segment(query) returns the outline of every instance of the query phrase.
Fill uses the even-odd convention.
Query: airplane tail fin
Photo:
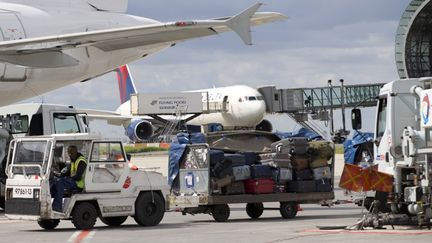
[[[130,100],[131,94],[133,94],[137,93],[137,91],[131,75],[129,69],[127,65],[124,65],[116,69],[117,75],[120,94],[120,100],[121,104],[125,103],[126,101]]]
[[[262,5],[262,3],[257,3],[245,10],[235,16],[232,17],[226,21],[226,25],[232,30],[237,33],[246,45],[252,45],[251,30],[251,18]]]

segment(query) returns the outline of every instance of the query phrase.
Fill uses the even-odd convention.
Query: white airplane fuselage
[[[6,105],[74,83],[87,80],[110,71],[123,64],[134,61],[168,47],[174,43],[163,43],[152,45],[148,45],[112,51],[104,51],[91,46],[84,48],[73,48],[62,51],[78,61],[77,65],[65,67],[31,68],[12,64],[0,61],[0,106]],[[55,2],[49,1],[46,7],[35,7],[12,3],[0,2],[0,41],[16,40],[30,38],[91,31],[124,27],[156,24],[161,22],[150,19],[123,14],[101,11],[90,11],[83,6],[82,8],[76,7],[67,8],[61,0],[56,7]]]
[[[215,123],[220,124],[226,129],[251,128],[255,128],[264,118],[266,110],[266,106],[262,96],[256,89],[243,85],[230,86],[210,89],[187,91],[185,92],[201,92],[203,96],[202,102],[204,107],[209,107],[210,112],[202,114],[199,116],[187,122],[187,124],[194,125],[203,125]],[[118,107],[116,112],[124,116],[131,116],[130,99]],[[172,116],[161,116],[167,120],[175,118]]]
[[[211,89],[192,91],[195,92],[203,92],[203,105],[209,105],[210,113],[201,115],[194,119],[188,122],[188,124],[195,125],[200,125],[214,123],[222,124],[226,128],[253,128],[263,120],[266,110],[266,106],[262,96],[256,89],[243,85],[231,86]],[[216,112],[212,112],[212,108],[220,111]],[[205,95],[207,92],[208,96]]]

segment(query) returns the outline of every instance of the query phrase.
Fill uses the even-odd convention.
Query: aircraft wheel
[[[100,220],[105,224],[109,226],[119,226],[125,222],[127,220],[128,216],[118,216],[116,217],[100,217]]]
[[[93,204],[92,204],[88,202],[83,202],[76,204],[73,210],[71,215],[72,217],[72,222],[76,228],[81,230],[86,229],[91,229],[95,225],[97,218],[97,211]]]
[[[214,205],[211,210],[211,213],[214,219],[218,222],[223,222],[227,221],[230,215],[230,209],[228,205],[226,204],[221,204],[217,205]]]
[[[280,202],[280,212],[283,218],[290,219],[294,218],[297,214],[297,203],[293,202]]]
[[[40,227],[47,230],[51,230],[55,229],[58,225],[60,221],[59,219],[38,219],[38,221],[37,221]]]
[[[164,200],[159,193],[143,192],[138,198],[135,204],[135,214],[134,218],[136,222],[140,225],[145,226],[154,226],[159,224],[163,217],[165,212],[165,204]]]
[[[258,218],[263,214],[264,208],[263,203],[247,203],[246,207],[246,211],[248,216],[253,219],[257,219]]]

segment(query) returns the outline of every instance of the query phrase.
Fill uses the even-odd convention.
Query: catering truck
[[[384,85],[380,91],[377,104],[375,126],[374,151],[375,157],[373,163],[377,168],[377,172],[386,174],[392,180],[387,180],[388,185],[382,185],[380,190],[376,190],[374,203],[378,206],[374,217],[367,218],[362,223],[363,225],[380,226],[384,224],[407,224],[430,225],[432,216],[432,186],[431,182],[432,166],[432,77],[397,80]],[[361,113],[359,109],[354,109],[352,113],[353,129],[361,129]],[[385,177],[381,176],[375,182],[371,183],[372,177],[367,182],[372,190],[374,185],[385,183]],[[378,221],[378,211],[386,214],[381,214]]]
[[[245,210],[249,217],[255,219],[260,217],[265,210],[279,210],[282,217],[289,219],[294,218],[297,214],[299,204],[307,203],[328,204],[334,197],[333,177],[334,179],[334,151],[329,142],[323,141],[311,142],[304,138],[293,138],[275,142],[259,153],[251,152],[230,153],[212,149],[206,143],[185,145],[183,152],[180,145],[171,145],[171,152],[176,150],[181,152],[176,154],[170,153],[170,163],[169,180],[171,191],[167,198],[168,205],[170,210],[181,211],[184,215],[204,213],[212,215],[215,220],[219,222],[228,221],[230,214],[229,204],[246,204]],[[265,202],[280,202],[280,206],[276,208],[263,207]],[[315,153],[323,149],[327,151],[322,157]],[[177,166],[178,170],[171,170]],[[260,142],[263,137],[259,137]]]
[[[93,135],[83,134],[56,134],[52,135],[16,138],[11,141],[6,168],[7,180],[6,179],[5,215],[11,219],[21,219],[36,220],[43,229],[55,229],[61,220],[71,220],[77,229],[91,229],[98,218],[108,226],[119,226],[130,216],[141,226],[153,226],[158,224],[163,218],[166,206],[165,197],[168,193],[168,187],[162,174],[137,168],[129,163],[121,142],[112,140],[101,140]],[[70,162],[66,149],[72,145],[76,146],[78,150],[86,158],[87,164],[84,176],[85,185],[82,190],[66,191],[63,200],[63,212],[53,211],[50,186],[57,178],[61,169]]]

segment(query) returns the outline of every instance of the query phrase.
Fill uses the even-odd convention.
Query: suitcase
[[[267,165],[252,165],[251,167],[250,165],[251,177],[251,178],[255,179],[264,178],[272,178],[273,176],[273,172],[272,170],[273,168]]]
[[[212,188],[214,189],[218,189],[229,185],[234,182],[234,177],[231,175],[226,175],[226,176],[220,179],[214,178],[211,179],[212,184]]]
[[[235,182],[223,188],[222,189],[222,193],[226,195],[244,194],[245,194],[245,187],[243,182]]]
[[[271,144],[271,150],[272,152],[283,153],[301,155],[308,153],[309,147],[309,143],[307,138],[287,138]]]
[[[260,155],[261,163],[262,164],[268,165],[272,167],[279,168],[292,168],[291,163],[290,155],[289,154],[273,153],[269,153],[267,154],[262,154]]]
[[[291,159],[292,168],[296,170],[302,170],[308,168],[309,168],[309,158],[306,156],[293,156]]]
[[[295,170],[293,174],[294,174],[293,179],[297,181],[314,180],[314,175],[312,171],[313,170],[307,169],[303,169],[305,170]]]
[[[312,180],[308,181],[292,181],[288,182],[287,192],[315,192],[316,190],[316,184],[315,180]]]
[[[260,179],[255,179],[245,180],[244,183],[245,188],[245,192],[249,194],[263,194],[272,193],[275,185],[273,180],[269,178],[264,178]]]
[[[238,154],[225,154],[225,159],[230,160],[232,163],[232,167],[243,166],[246,164],[246,160],[244,155]]]
[[[221,162],[225,159],[224,152],[220,150],[210,150],[210,154],[209,152],[210,158],[210,165],[214,165]]]
[[[240,181],[244,180],[249,179],[251,178],[251,174],[250,167],[249,165],[245,165],[243,166],[233,167],[233,173],[235,181]]]
[[[245,161],[246,165],[249,165],[258,164],[258,155],[256,153],[252,152],[238,152],[238,154],[240,154],[244,156],[245,157]]]
[[[327,167],[321,167],[312,169],[314,175],[314,179],[316,180],[327,179],[331,179],[331,171],[330,167],[326,166]]]
[[[220,162],[216,164],[215,165],[212,169],[211,172],[211,177],[222,178],[226,176],[227,175],[233,175],[232,166],[232,162],[229,160],[228,160],[225,159]]]
[[[332,158],[334,153],[333,147],[330,144],[330,142],[324,141],[313,141],[315,142],[310,142],[309,147],[310,145],[310,152],[312,156],[313,159],[317,159],[319,158],[328,160]]]
[[[292,170],[290,169],[283,168],[280,168],[273,170],[273,180],[278,184],[284,184],[288,181],[292,180],[293,176],[292,175]]]
[[[289,154],[279,153],[264,153],[259,155],[260,160],[273,160],[277,159],[284,160],[290,160],[291,156]]]
[[[315,168],[324,167],[328,166],[328,160],[326,159],[319,158],[317,159],[312,159],[311,163],[310,164],[310,168]]]
[[[319,192],[328,192],[332,191],[331,179],[321,179],[319,180],[315,180],[316,186],[316,191]]]

